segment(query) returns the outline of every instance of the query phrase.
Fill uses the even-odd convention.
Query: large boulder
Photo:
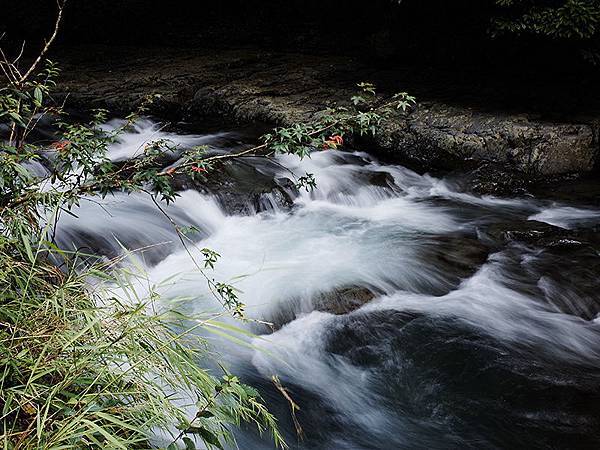
[[[424,102],[408,116],[398,114],[393,120],[387,121],[375,140],[380,150],[391,155],[397,155],[411,162],[427,167],[435,166],[446,169],[463,165],[465,161],[491,161],[504,164],[508,168],[518,169],[528,176],[560,174],[593,170],[598,153],[597,130],[592,124],[553,123],[535,120],[526,115],[512,115],[501,113],[480,112],[473,109],[431,102]]]
[[[216,115],[239,122],[265,121],[272,124],[285,125],[309,120],[326,107],[345,103],[356,91],[355,85],[359,81],[398,78],[402,73],[378,72],[369,66],[347,57],[267,52],[256,50],[184,51],[157,49],[133,50],[121,49],[105,49],[99,64],[99,57],[73,52],[60,56],[66,68],[61,90],[70,93],[69,101],[88,107],[92,105],[106,106],[118,112],[130,112],[146,93],[162,93],[162,100],[155,105],[157,115],[176,114],[196,118]],[[592,171],[598,159],[600,121],[596,115],[547,120],[532,114],[520,114],[488,110],[481,106],[449,105],[447,99],[421,99],[418,107],[408,115],[400,113],[388,120],[374,139],[364,145],[366,150],[386,155],[399,162],[408,162],[429,170],[433,168],[452,169],[476,162],[492,162],[506,166],[506,170],[521,171],[527,179],[536,179],[550,175]],[[404,83],[396,82],[387,87],[388,91],[410,89]],[[169,64],[156,71],[157,61],[168,60]]]

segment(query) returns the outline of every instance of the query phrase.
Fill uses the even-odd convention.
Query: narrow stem
[[[43,48],[36,59],[22,77],[19,79],[18,84],[24,83],[34,71],[50,48],[52,44],[56,38],[59,30],[63,15],[63,11],[66,4],[68,0],[63,0],[62,3],[59,1],[57,1],[58,7],[58,14],[55,23],[53,32],[49,39],[46,42]]]

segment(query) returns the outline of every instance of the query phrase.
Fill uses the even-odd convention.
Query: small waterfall
[[[313,173],[318,187],[312,192],[289,190],[263,191],[250,198],[245,213],[231,213],[221,197],[186,189],[166,211],[180,226],[195,227],[193,253],[200,258],[199,247],[216,250],[222,257],[208,276],[236,286],[251,318],[278,323],[275,330],[247,324],[257,338],[247,338],[253,349],[214,339],[215,346],[234,371],[261,390],[294,448],[311,449],[469,448],[570,448],[575,441],[588,448],[597,446],[600,421],[600,323],[596,318],[600,299],[593,267],[600,267],[598,252],[582,243],[572,251],[567,241],[535,241],[542,231],[531,232],[532,240],[520,242],[502,240],[504,230],[545,222],[551,232],[585,230],[590,234],[600,223],[600,210],[550,202],[543,199],[505,199],[478,196],[456,190],[450,182],[395,165],[383,164],[364,152],[319,151],[302,160],[290,155],[278,156],[274,163],[252,157],[243,162],[253,168],[251,175],[277,180]],[[111,257],[125,249],[140,250],[140,260],[147,270],[147,283],[158,287],[165,305],[178,305],[186,311],[215,311],[220,307],[208,290],[205,278],[195,270],[172,225],[146,195],[116,193],[102,200],[91,198],[74,211],[74,216],[62,215],[57,236],[60,245]],[[134,157],[147,140],[168,139],[183,148],[209,144],[216,151],[227,151],[230,133],[187,135],[164,131],[154,122],[142,121],[110,148],[109,155],[114,161]],[[301,408],[299,416],[307,437],[297,444],[286,403],[269,381],[271,375],[278,375]],[[364,305],[355,304],[341,315],[332,303],[359,289],[370,293]],[[270,449],[272,444],[248,431],[237,432],[239,449]],[[571,285],[567,273],[575,274],[577,286]],[[120,125],[112,121],[106,129]]]

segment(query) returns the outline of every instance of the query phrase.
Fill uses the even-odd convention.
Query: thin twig
[[[25,82],[34,71],[50,48],[57,36],[63,16],[63,12],[68,0],[63,0],[62,3],[59,1],[57,1],[58,9],[57,20],[56,18],[54,29],[52,34],[45,44],[38,56],[23,76],[19,79],[18,84]]]
[[[211,156],[203,158],[198,161],[193,161],[187,162],[176,167],[175,170],[165,171],[158,173],[159,176],[172,175],[183,168],[196,165],[200,163],[208,163],[221,160],[225,160],[237,158],[250,155],[266,149],[269,147],[267,143],[265,143],[237,153],[233,153]],[[312,132],[307,135],[310,137],[317,136],[339,124],[339,122],[337,121],[333,123]]]

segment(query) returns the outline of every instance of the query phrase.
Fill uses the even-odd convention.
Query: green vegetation
[[[532,34],[548,37],[554,39],[569,39],[588,40],[598,35],[600,28],[600,3],[596,0],[568,0],[558,1],[536,0],[495,0],[497,5],[500,6],[505,15],[494,18],[493,23],[495,33]]]
[[[591,64],[596,65],[600,64],[600,1],[594,0],[494,0],[500,11],[492,18],[491,35],[496,38],[503,35],[522,36],[534,36],[539,39],[568,44],[584,60]]]
[[[224,313],[183,317],[175,311],[163,311],[156,305],[157,295],[153,290],[141,298],[134,288],[137,276],[120,266],[121,258],[103,263],[89,255],[68,253],[56,247],[52,237],[59,214],[66,213],[86,195],[106,195],[115,190],[146,191],[169,202],[176,196],[169,182],[153,164],[166,143],[149,143],[144,157],[117,168],[106,156],[107,147],[138,117],[132,114],[123,128],[107,134],[98,125],[105,120],[105,111],[96,111],[90,123],[68,124],[60,107],[53,104],[50,97],[59,70],[49,62],[39,71],[46,48],[26,71],[19,71],[18,60],[2,62],[6,85],[0,89],[0,119],[9,135],[0,147],[0,349],[2,361],[0,369],[0,443],[5,449],[148,448],[154,430],[170,431],[174,436],[168,448],[177,448],[176,441],[195,449],[194,436],[211,448],[222,448],[223,443],[232,440],[231,427],[244,422],[255,424],[260,431],[269,430],[276,445],[285,446],[273,416],[268,413],[257,392],[223,369],[221,374],[204,370],[206,358],[211,358],[206,340],[200,337],[199,330],[219,330],[225,326],[218,321],[221,314],[243,315],[243,308],[232,289],[223,283],[213,282],[214,293],[224,304]],[[61,139],[49,145],[33,145],[27,139],[43,116],[54,116],[62,133]],[[33,176],[26,165],[43,160],[51,173],[44,177]],[[215,265],[218,254],[205,250],[203,267]],[[236,332],[230,326],[220,334]],[[121,296],[113,295],[120,288]]]
[[[0,237],[0,348],[1,354],[0,397],[2,405],[1,446],[7,449],[117,448],[148,448],[148,436],[151,429],[179,429],[188,448],[194,448],[191,436],[196,435],[208,444],[220,448],[222,442],[231,439],[229,425],[239,425],[241,421],[253,422],[262,430],[269,428],[277,444],[284,445],[274,419],[260,401],[258,393],[228,373],[216,376],[203,369],[199,362],[208,356],[207,343],[195,333],[196,329],[220,326],[216,317],[184,318],[174,312],[154,313],[156,306],[151,299],[131,297],[128,303],[108,295],[100,282],[88,283],[91,276],[133,292],[124,273],[109,266],[93,266],[80,274],[71,267],[56,267],[47,260],[50,253],[69,259],[38,234],[38,246],[31,248],[25,226],[22,236],[10,234]]]

